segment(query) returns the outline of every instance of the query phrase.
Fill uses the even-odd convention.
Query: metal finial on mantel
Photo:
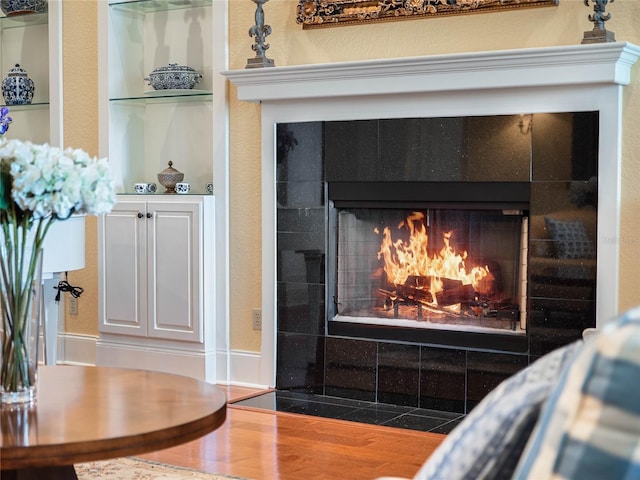
[[[247,60],[247,64],[245,68],[254,68],[271,67],[275,66],[274,60],[266,57],[266,50],[271,46],[265,42],[266,37],[271,34],[271,26],[264,23],[264,16],[263,5],[270,0],[251,0],[256,4],[255,23],[249,30],[249,36],[255,37],[255,42],[252,48],[256,53],[256,56]]]
[[[614,32],[608,31],[605,28],[605,22],[611,18],[611,14],[605,12],[608,2],[613,3],[615,0],[592,0],[594,13],[588,16],[589,20],[595,24],[593,30],[584,32],[584,36],[581,43],[584,44],[598,43],[615,42],[615,37]],[[589,7],[589,0],[584,0],[585,5]]]

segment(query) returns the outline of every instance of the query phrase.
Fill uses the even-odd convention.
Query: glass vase
[[[2,251],[0,281],[2,300],[1,362],[0,369],[0,404],[16,404],[32,402],[36,399],[40,317],[42,313],[42,249],[35,252],[13,249],[6,244],[1,247]]]
[[[38,442],[37,425],[37,404],[33,403],[24,404],[4,405],[0,410],[0,430],[2,434],[3,447],[27,447]]]

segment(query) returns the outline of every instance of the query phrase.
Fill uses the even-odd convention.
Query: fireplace
[[[583,240],[588,244],[578,253],[561,255],[559,240],[548,233],[554,220],[581,227],[597,224],[598,148],[599,112],[528,113],[526,128],[520,115],[383,119],[360,121],[285,123],[277,125],[277,316],[282,370],[276,387],[316,391],[372,400],[350,381],[351,361],[340,357],[339,349],[372,348],[378,356],[381,348],[407,349],[427,358],[435,352],[458,352],[467,360],[468,353],[489,359],[497,355],[509,364],[500,375],[505,376],[528,364],[531,354],[541,354],[554,346],[577,339],[584,328],[596,325],[597,234]],[[322,344],[304,348],[322,367],[315,379],[290,374],[290,355],[301,348],[288,345],[293,333],[316,332],[324,339]],[[538,332],[541,322],[553,324],[555,338],[541,338]],[[375,397],[404,404],[406,399],[377,393]],[[463,406],[468,398],[456,399]]]
[[[595,324],[596,269],[585,266],[596,263],[597,238],[587,239],[592,249],[573,259],[560,259],[555,241],[538,228],[541,218],[552,219],[561,211],[578,224],[596,225],[598,112],[436,118],[410,118],[278,125],[278,243],[279,319],[294,331],[299,309],[312,304],[314,319],[326,329],[326,335],[527,353],[529,349],[527,321],[548,299],[556,305],[543,307],[556,313],[577,309],[576,318],[568,323],[574,331]],[[558,286],[580,282],[585,290],[567,293],[540,292],[539,283]],[[299,233],[301,217],[312,211],[320,221],[303,234]],[[540,261],[556,262],[555,267],[541,272]],[[314,278],[302,278],[315,263]],[[570,275],[565,269],[576,267],[582,274]],[[537,254],[549,246],[546,260]],[[299,280],[291,281],[296,268],[300,269]],[[299,284],[312,284],[316,290],[301,288]],[[584,198],[574,195],[580,189],[585,192]],[[529,232],[530,218],[537,227]],[[289,223],[295,214],[299,225]]]
[[[327,317],[329,333],[458,346],[495,346],[506,343],[525,349],[525,340],[512,335],[526,335],[526,285],[530,183],[522,181],[494,181],[504,177],[504,163],[497,162],[493,178],[485,170],[481,176],[468,165],[477,162],[478,151],[467,151],[478,136],[494,137],[506,124],[514,125],[514,118],[481,118],[386,120],[383,128],[398,131],[421,124],[420,129],[439,131],[444,123],[459,133],[452,138],[429,138],[429,148],[449,157],[442,160],[439,175],[456,181],[437,181],[433,174],[410,170],[391,181],[363,181],[344,173],[345,163],[326,158],[329,241],[328,245]],[[510,155],[526,157],[531,148],[530,130],[524,134],[517,129],[510,136],[502,132],[501,141],[512,137]],[[338,135],[333,125],[325,125],[326,137]],[[424,151],[424,162],[434,162],[434,155]],[[472,173],[462,176],[451,171],[461,168]],[[473,125],[473,133],[464,135],[465,126]],[[410,145],[414,158],[421,145]],[[478,333],[494,334],[493,338],[481,338]],[[487,153],[496,161],[502,153]],[[405,135],[407,142],[421,141]],[[373,156],[367,156],[361,162],[366,164]],[[328,155],[334,155],[330,147],[325,149]],[[371,170],[375,165],[365,165],[365,170]]]
[[[419,330],[431,329],[471,332],[526,334],[526,283],[521,280],[526,277],[527,231],[528,219],[520,209],[499,209],[494,210],[442,208],[413,209],[336,207],[337,252],[328,258],[330,276],[327,285],[329,299],[327,317],[329,321],[371,325],[378,329],[384,326],[418,330],[406,333],[406,340],[427,339]],[[368,336],[380,336],[372,332]]]
[[[287,389],[467,413],[494,386],[551,349],[579,338],[583,327],[604,325],[617,311],[619,265],[619,215],[622,120],[622,85],[628,84],[630,68],[640,54],[636,46],[618,43],[312,65],[226,73],[238,87],[238,99],[261,102],[262,140],[262,275],[263,339],[260,361],[261,383]],[[392,231],[416,212],[429,218],[442,212],[449,218],[481,211],[479,218],[508,221],[515,251],[526,252],[526,266],[504,267],[505,259],[481,252],[480,267],[500,265],[502,287],[509,292],[496,301],[518,318],[506,321],[500,331],[458,332],[451,321],[443,328],[405,328],[340,320],[338,260],[330,261],[340,215],[368,222],[393,211],[394,220],[384,219]],[[415,181],[423,191],[465,184],[469,191],[496,184],[528,187],[528,199],[497,206],[492,200],[469,207],[464,199],[451,198],[385,202],[384,206],[365,199],[337,199],[341,183],[352,193],[354,183],[367,182],[382,191],[391,184],[393,194],[410,192]],[[466,242],[467,228],[452,236],[455,250],[466,251],[465,268],[477,253],[473,242]],[[483,118],[504,124],[491,135],[482,134]],[[345,166],[336,179],[328,162]],[[372,250],[380,251],[381,235],[376,233]],[[516,286],[515,278],[525,276],[526,285]],[[435,149],[433,138],[448,140]],[[513,264],[517,255],[512,252],[507,263]],[[423,287],[423,279],[414,280],[414,286]]]

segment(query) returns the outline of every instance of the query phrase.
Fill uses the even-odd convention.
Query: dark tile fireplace
[[[276,385],[278,389],[463,413],[468,412],[497,384],[548,351],[579,338],[584,328],[596,326],[596,246],[598,163],[598,112],[284,123],[277,125],[276,185],[277,207],[277,310]]]

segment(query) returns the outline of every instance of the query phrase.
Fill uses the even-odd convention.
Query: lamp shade
[[[43,250],[43,273],[52,273],[70,271],[85,268],[85,215],[75,215],[64,221],[57,221],[52,224],[45,238]]]

